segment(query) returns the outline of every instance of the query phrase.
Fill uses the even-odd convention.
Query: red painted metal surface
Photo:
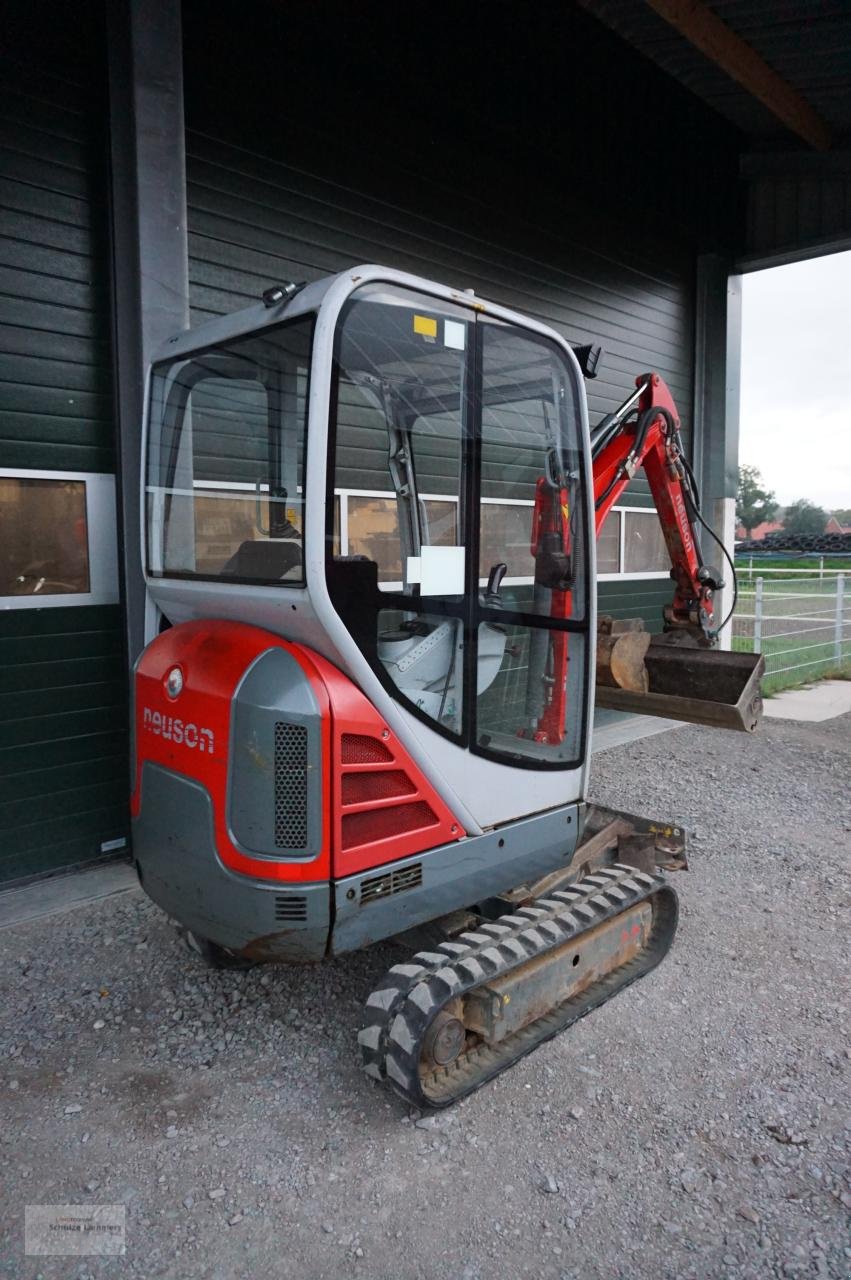
[[[610,511],[620,498],[637,468],[643,466],[651,491],[671,562],[675,584],[674,599],[671,608],[671,620],[684,624],[691,620],[697,605],[702,605],[707,614],[707,625],[713,625],[714,611],[711,592],[697,577],[701,565],[685,497],[679,448],[675,439],[671,438],[664,418],[660,415],[649,428],[630,474],[621,470],[636,441],[636,423],[625,427],[602,451],[594,465],[594,484],[595,506],[602,494],[607,494],[596,510],[596,530],[597,536]],[[678,429],[679,417],[676,405],[664,381],[657,373],[647,373],[636,378],[636,386],[646,385],[638,404],[639,415],[650,408],[667,409]]]
[[[332,753],[333,877],[339,878],[463,838],[464,828],[409,756],[364,694],[344,675],[318,655],[311,655],[326,685],[332,714]],[[384,794],[376,797],[375,790],[384,790]]]
[[[624,425],[595,460],[593,477],[596,536],[639,467],[644,467],[666,543],[675,584],[673,603],[666,612],[667,626],[711,629],[715,621],[712,586],[699,580],[701,561],[688,508],[678,434],[680,417],[668,387],[658,374],[650,373],[636,377],[636,386],[644,388],[637,404],[637,421]],[[532,522],[531,553],[539,566],[538,555],[547,546],[570,557],[569,493],[565,487],[559,488],[542,476],[537,482]],[[569,635],[555,630],[551,636],[549,689],[546,704],[533,733],[536,741],[555,744],[563,740],[566,713],[568,645]],[[551,591],[550,615],[555,618],[570,618],[572,609],[572,591],[555,588]],[[638,418],[654,407],[671,415],[673,431],[661,413],[651,424],[639,446],[637,436]]]
[[[206,620],[180,624],[161,634],[150,644],[140,660],[136,675],[136,780],[130,807],[135,817],[139,814],[142,766],[147,759],[200,782],[212,797],[216,846],[222,862],[233,871],[267,881],[314,882],[329,879],[331,863],[330,766],[331,716],[326,686],[307,651],[252,625],[216,620]],[[226,804],[232,695],[249,665],[261,654],[275,647],[286,649],[301,666],[322,711],[323,792],[323,830],[320,854],[310,861],[288,862],[252,857],[234,846],[228,830]],[[180,668],[185,685],[176,700],[169,697],[165,683],[172,668]]]
[[[536,561],[545,539],[555,537],[558,543],[558,550],[569,560],[571,550],[569,493],[566,487],[554,488],[545,477],[539,477],[536,486],[533,526],[530,550]],[[555,630],[551,635],[552,677],[545,707],[534,733],[535,740],[542,743],[557,744],[562,742],[565,735],[567,696],[568,634]],[[572,593],[568,590],[552,589],[549,616],[565,619],[572,615]]]
[[[142,656],[136,672],[136,775],[131,807],[134,817],[140,812],[142,767],[146,759],[202,783],[212,797],[216,846],[223,863],[237,873],[269,881],[318,882],[360,871],[461,838],[465,831],[365,697],[350,680],[320,656],[252,625],[207,619],[173,627],[155,639]],[[259,655],[278,646],[295,658],[309,682],[321,712],[323,792],[321,849],[316,859],[293,861],[248,856],[232,843],[227,823],[227,783],[232,699],[243,674]],[[174,667],[180,669],[184,687],[176,698],[170,697],[165,684]]]

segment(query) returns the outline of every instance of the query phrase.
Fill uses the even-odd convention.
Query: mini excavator
[[[703,516],[672,396],[658,373],[641,374],[622,406],[589,430],[585,382],[598,372],[600,348],[573,346],[548,326],[464,292],[372,265],[312,283],[272,286],[254,307],[177,335],[157,354],[148,375],[143,473],[144,553],[152,636],[135,671],[134,852],[141,884],[211,965],[318,962],[391,938],[406,951],[367,998],[359,1041],[366,1072],[418,1107],[445,1108],[654,968],[672,945],[678,900],[664,872],[685,867],[685,836],[677,826],[587,804],[593,704],[751,732],[760,721],[762,658],[719,649],[721,571],[703,559],[701,537],[727,554]],[[596,616],[595,539],[638,470],[643,471],[658,514],[674,590],[655,635],[638,621]]]

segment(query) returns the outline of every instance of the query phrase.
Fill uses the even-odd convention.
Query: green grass
[[[808,556],[754,562],[753,573],[748,572],[750,558],[743,554],[737,567],[739,591],[736,613],[746,630],[752,630],[754,623],[742,616],[753,615],[756,607],[756,578],[762,575],[763,627],[761,651],[767,663],[762,690],[768,695],[815,680],[838,676],[851,677],[851,642],[846,638],[838,656],[832,626],[837,602],[836,574],[818,577],[818,557]],[[740,652],[753,652],[753,635],[733,636],[733,649]],[[831,560],[825,557],[825,569],[851,570],[851,558],[841,557]],[[782,569],[804,568],[808,574],[762,574],[767,567]],[[848,606],[851,601],[851,584],[849,580],[846,589],[844,614],[847,634]],[[780,630],[787,634],[771,635],[771,630]]]
[[[760,572],[766,569],[810,569],[817,577],[819,570],[819,557],[777,558],[768,556],[761,558],[755,554],[753,558],[753,577],[758,576]],[[843,572],[851,571],[851,556],[824,557],[824,571],[833,570]],[[737,572],[749,575],[751,557],[746,553],[741,553],[735,560]]]
[[[837,662],[835,641],[808,645],[805,633],[799,636],[768,637],[763,639],[762,652],[766,660],[766,673],[762,681],[762,689],[765,696],[820,679],[831,678],[851,678],[851,642],[843,642],[841,660]],[[753,653],[753,642],[751,637],[733,636],[732,641],[733,651]],[[785,667],[792,663],[800,664],[789,670],[776,670],[777,667]]]

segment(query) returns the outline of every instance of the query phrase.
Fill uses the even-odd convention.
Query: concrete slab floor
[[[618,712],[605,709],[595,709],[592,737],[592,752],[596,753],[682,726],[681,722],[664,718]]]
[[[765,699],[764,706],[764,716],[807,722],[819,722],[832,719],[851,711],[851,680],[825,680],[804,688],[784,691]]]
[[[70,872],[0,892],[0,929],[16,924],[60,913],[97,900],[133,890],[141,891],[135,868],[127,862],[120,861],[84,870]]]

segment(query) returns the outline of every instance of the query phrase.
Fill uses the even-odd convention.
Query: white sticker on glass
[[[420,557],[412,556],[406,557],[406,581],[408,585],[417,584],[421,582],[421,561]]]
[[[421,550],[421,596],[446,596],[463,594],[465,577],[465,548],[461,546],[423,546]]]
[[[464,323],[446,319],[444,323],[444,345],[448,348],[464,351],[465,346],[465,327]]]

